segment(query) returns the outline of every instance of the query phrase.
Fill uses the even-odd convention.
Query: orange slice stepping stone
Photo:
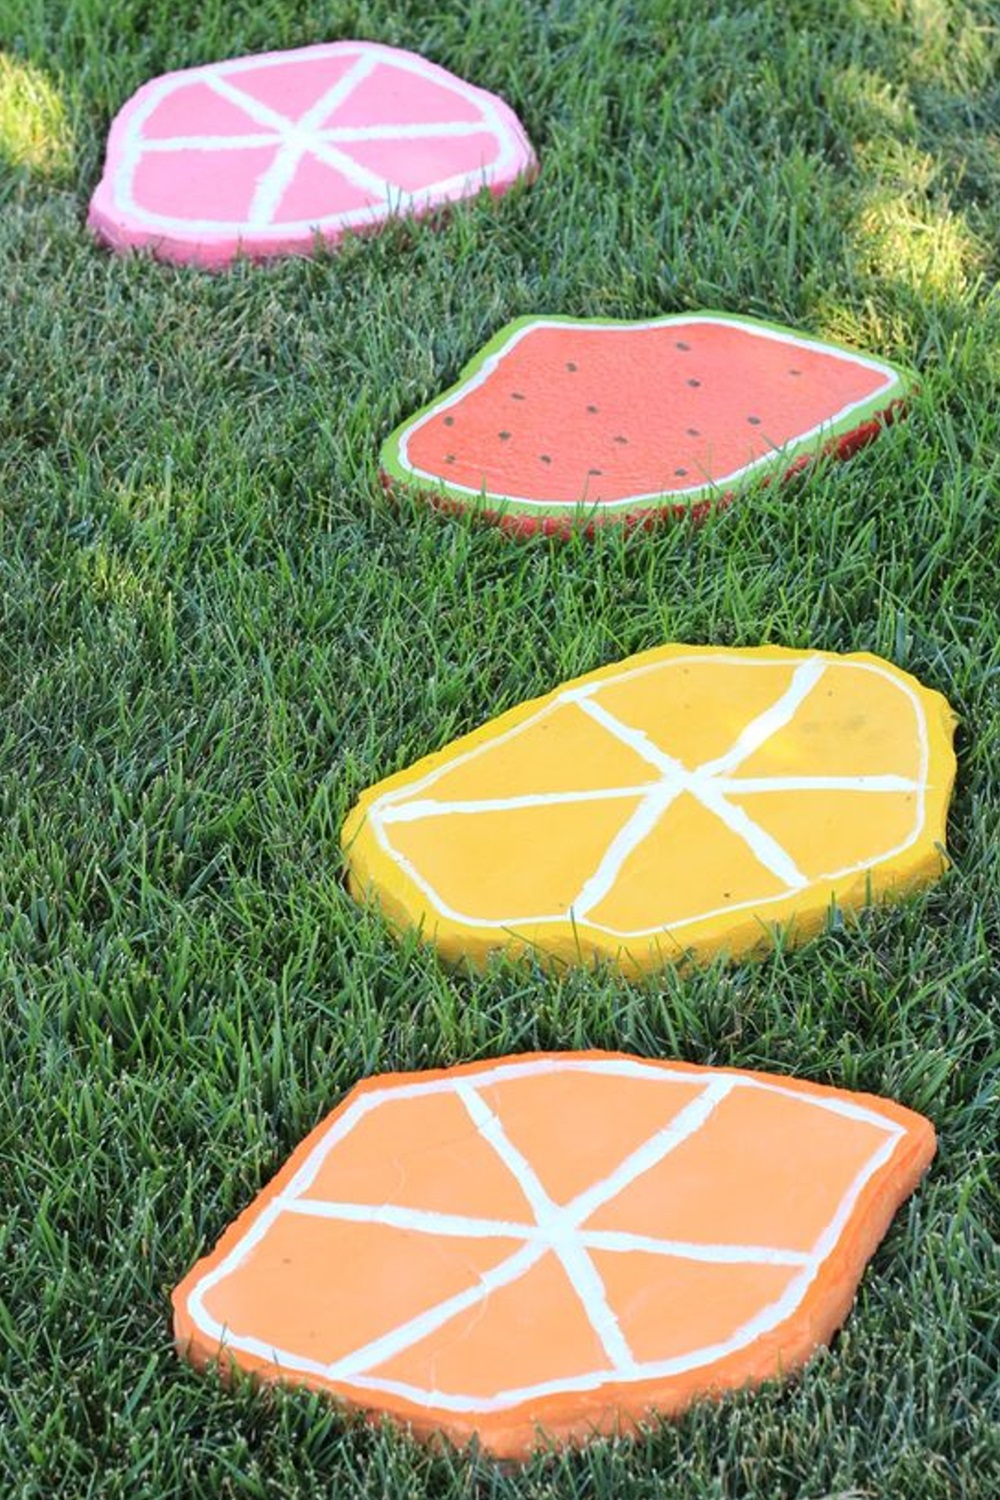
[[[521,1459],[539,1444],[628,1430],[652,1413],[675,1414],[698,1397],[785,1375],[829,1339],[850,1308],[859,1278],[901,1201],[913,1190],[935,1152],[930,1122],[891,1101],[756,1073],[713,1069],[593,1052],[515,1057],[442,1071],[372,1078],[361,1085],[305,1140],[276,1177],[173,1293],[179,1350],[198,1365],[217,1360],[270,1381],[289,1381],[328,1391],[353,1407],[409,1423],[419,1437],[443,1434],[458,1445],[475,1437],[496,1456]]]
[[[945,699],[879,657],[766,648],[738,650],[669,645],[585,675],[500,717],[363,793],[342,833],[353,896],[377,901],[395,927],[416,927],[450,960],[484,961],[499,948],[573,964],[608,958],[633,975],[685,956],[742,955],[768,947],[780,926],[789,940],[802,940],[824,927],[833,901],[848,913],[872,899],[931,882],[943,871],[946,815],[955,771],[952,714]]]
[[[519,120],[502,100],[409,52],[362,41],[341,42],[240,58],[164,75],[143,86],[126,104],[112,124],[104,174],[91,202],[89,223],[117,251],[147,247],[163,259],[218,269],[240,253],[256,258],[313,251],[318,237],[335,244],[347,230],[371,230],[395,214],[422,215],[487,188],[497,196],[538,167]]]
[[[646,521],[665,513],[702,512],[760,476],[782,476],[827,449],[844,458],[877,435],[883,422],[897,412],[912,381],[907,373],[888,363],[757,320],[706,311],[635,323],[532,316],[509,324],[467,365],[456,385],[396,430],[382,447],[381,463],[387,482],[410,489],[447,508],[475,510],[515,531],[565,531],[573,522]]]

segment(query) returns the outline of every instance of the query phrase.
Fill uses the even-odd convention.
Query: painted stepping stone
[[[277,1176],[174,1292],[175,1332],[180,1351],[198,1365],[221,1359],[268,1381],[290,1381],[329,1392],[355,1408],[408,1423],[421,1438],[441,1433],[460,1446],[475,1437],[499,1458],[525,1458],[538,1446],[631,1429],[651,1413],[676,1414],[697,1398],[783,1376],[801,1366],[846,1317],[863,1270],[899,1205],[914,1189],[935,1152],[931,1123],[892,1101],[762,1074],[681,1065],[594,1052],[513,1057],[440,1071],[372,1078],[354,1089],[299,1147]]]
[[[377,901],[394,927],[420,929],[446,959],[482,963],[498,948],[568,964],[607,959],[632,976],[684,957],[741,956],[766,949],[782,926],[788,941],[801,941],[824,927],[833,901],[849,914],[872,899],[932,882],[943,871],[946,816],[954,775],[953,716],[945,699],[879,657],[766,647],[740,650],[670,644],[595,671],[514,709],[364,792],[341,833],[353,896]]]
[[[116,251],[147,247],[164,259],[219,269],[240,253],[255,258],[313,251],[318,236],[333,244],[348,230],[371,230],[397,214],[423,215],[487,187],[497,197],[538,166],[518,118],[502,100],[409,52],[367,42],[346,41],[236,59],[163,75],[140,88],[112,122],[104,174],[90,205],[89,224]]]
[[[845,458],[878,435],[881,425],[899,412],[912,378],[888,363],[755,320],[706,311],[636,323],[532,316],[507,324],[464,370],[457,384],[397,429],[382,447],[381,462],[387,484],[405,487],[446,508],[475,510],[515,531],[565,532],[574,521],[643,523],[666,514],[703,513],[760,476],[787,476],[825,450]]]

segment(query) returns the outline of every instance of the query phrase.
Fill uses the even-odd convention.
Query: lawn
[[[402,0],[396,4],[294,0],[5,0],[0,11],[0,511],[3,620],[0,635],[0,1493],[14,1497],[628,1497],[988,1497],[1000,1493],[1000,1192],[998,1188],[1000,715],[1000,15],[991,0]],[[701,1407],[644,1435],[508,1470],[350,1422],[319,1398],[224,1388],[176,1359],[168,1293],[320,1118],[363,1076],[547,1048],[593,1047],[780,1072],[891,1096],[931,1117],[939,1133],[939,1158],[875,1255],[843,1333],[793,1382]],[[398,943],[346,895],[337,833],[362,788],[562,679],[665,641],[877,651],[948,696],[960,719],[948,876],[936,889],[764,961],[628,983],[608,973],[565,973],[499,963],[483,978],[448,972],[415,943]],[[385,498],[376,472],[380,440],[443,387],[505,322],[527,313],[641,318],[703,307],[759,315],[917,367],[922,385],[908,418],[847,465],[823,464],[786,492],[762,490],[701,526],[528,543]],[[323,256],[208,275],[100,250],[82,227],[112,114],[152,74],[230,55],[353,35],[409,47],[505,97],[521,115],[543,162],[538,184]]]

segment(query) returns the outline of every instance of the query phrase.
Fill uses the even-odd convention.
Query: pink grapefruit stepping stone
[[[516,532],[563,532],[575,521],[588,525],[615,520],[633,524],[719,505],[757,478],[786,476],[826,450],[845,458],[878,435],[883,423],[899,412],[912,377],[889,363],[750,318],[704,311],[634,323],[530,316],[503,327],[463,371],[456,384],[392,433],[381,451],[385,479],[448,509],[474,510]]]
[[[587,1052],[517,1056],[435,1072],[377,1077],[363,1083],[304,1141],[275,1178],[174,1292],[175,1335],[188,1359],[319,1389],[372,1416],[407,1423],[418,1436],[478,1441],[498,1457],[521,1459],[546,1442],[580,1442],[596,1434],[629,1431],[649,1415],[678,1413],[698,1398],[784,1376],[803,1365],[848,1314],[861,1275],[900,1203],[913,1191],[934,1154],[936,1136],[928,1120],[888,1100],[763,1074]]]
[[[394,214],[424,215],[447,203],[475,195],[485,185],[497,197],[538,166],[519,119],[502,100],[409,52],[367,42],[346,41],[231,60],[164,75],[141,87],[112,122],[104,174],[90,204],[89,225],[117,251],[146,247],[164,259],[219,269],[240,253],[254,258],[312,252],[318,236],[335,244],[347,230],[372,230]]]

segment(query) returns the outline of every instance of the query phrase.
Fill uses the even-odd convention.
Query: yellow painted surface
[[[847,914],[873,897],[900,893],[935,880],[943,870],[946,815],[955,773],[952,712],[945,699],[879,657],[765,648],[743,650],[669,645],[586,675],[505,714],[364,793],[342,830],[352,892],[359,901],[374,899],[395,927],[418,927],[447,959],[483,963],[492,951],[524,952],[566,963],[611,960],[633,975],[684,957],[741,956],[768,948],[778,927],[797,942],[821,929],[834,900]]]

